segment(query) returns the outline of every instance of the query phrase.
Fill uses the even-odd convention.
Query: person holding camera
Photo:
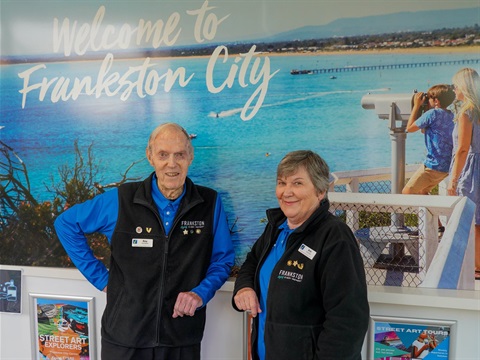
[[[419,92],[414,95],[413,102],[413,107],[407,124],[406,131],[410,133],[420,130],[424,133],[425,141],[427,152],[426,158],[423,163],[413,175],[402,190],[402,194],[429,194],[432,189],[444,179],[448,176],[451,161],[453,145],[452,134],[454,126],[453,120],[454,116],[452,112],[446,108],[455,100],[455,94],[451,85],[440,84],[431,87],[427,93]],[[426,112],[421,110],[426,108]]]

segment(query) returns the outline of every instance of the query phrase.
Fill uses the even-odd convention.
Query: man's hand
[[[193,316],[197,308],[202,307],[203,303],[202,299],[196,293],[192,292],[183,292],[178,295],[175,305],[174,304],[173,318],[182,317],[185,315],[189,316]]]
[[[252,316],[252,317],[256,317],[258,313],[261,313],[262,311],[259,304],[258,298],[255,292],[252,288],[247,287],[242,289],[238,291],[234,298],[234,302],[239,310],[250,311]]]

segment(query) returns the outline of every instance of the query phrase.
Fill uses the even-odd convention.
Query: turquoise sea
[[[188,175],[197,183],[220,190],[231,225],[236,224],[234,238],[238,261],[261,233],[266,209],[277,205],[275,197],[275,173],[278,162],[290,150],[311,149],[321,154],[329,164],[332,171],[356,170],[390,166],[391,146],[387,122],[377,118],[374,111],[361,108],[361,98],[368,93],[413,93],[414,88],[423,92],[436,83],[451,83],[452,76],[461,66],[448,65],[414,68],[345,72],[335,73],[336,79],[331,79],[329,74],[291,75],[290,69],[334,68],[350,66],[429,62],[478,58],[479,54],[360,54],[351,55],[295,56],[270,56],[271,71],[280,70],[270,81],[263,105],[251,121],[242,121],[239,113],[256,88],[253,84],[243,87],[237,82],[216,94],[209,93],[204,82],[208,58],[152,59],[158,69],[183,67],[194,76],[187,86],[181,87],[177,84],[168,92],[160,90],[154,95],[141,98],[134,93],[124,102],[117,96],[80,95],[78,99],[52,103],[49,91],[43,101],[39,101],[39,91],[30,91],[23,109],[21,89],[25,86],[18,74],[32,68],[35,64],[4,65],[0,67],[1,75],[0,91],[1,97],[0,139],[14,149],[27,166],[33,193],[37,198],[47,200],[53,196],[45,189],[58,175],[58,167],[74,161],[73,142],[77,140],[84,151],[92,142],[95,159],[100,163],[100,183],[117,182],[130,164],[144,158],[148,135],[155,126],[166,121],[178,122],[197,136],[193,141],[196,157]],[[97,74],[101,61],[47,63],[30,80],[40,83],[43,79],[86,77]],[[408,134],[406,146],[406,164],[421,162],[425,153],[422,133]],[[144,177],[152,171],[146,160],[132,168],[130,175]],[[123,69],[141,64],[143,59],[116,61],[112,69]],[[224,80],[231,63],[216,69],[219,82]]]

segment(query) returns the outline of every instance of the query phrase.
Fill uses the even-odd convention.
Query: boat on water
[[[330,79],[337,79],[337,77],[332,75],[331,77],[330,75]]]
[[[197,134],[191,133],[189,135],[190,139],[195,139],[197,136]]]

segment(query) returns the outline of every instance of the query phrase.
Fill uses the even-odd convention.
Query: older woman
[[[302,150],[288,153],[278,164],[276,194],[280,208],[266,210],[268,222],[263,233],[253,246],[239,272],[234,288],[233,305],[237,310],[250,311],[254,319],[252,338],[252,358],[262,360],[301,359],[361,359],[360,353],[369,322],[369,309],[364,269],[358,245],[351,231],[347,225],[329,212],[329,202],[326,195],[329,184],[329,168],[323,159],[315,152]]]

